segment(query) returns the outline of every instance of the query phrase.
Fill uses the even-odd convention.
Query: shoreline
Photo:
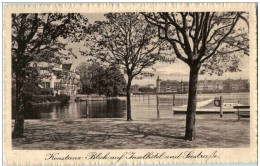
[[[55,104],[60,104],[62,103],[58,101],[52,102],[45,102],[39,103],[31,102],[31,101],[27,103],[30,104],[34,106],[37,105],[42,105]]]

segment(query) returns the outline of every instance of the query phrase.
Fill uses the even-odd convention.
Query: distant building
[[[178,88],[177,93],[182,93],[180,94],[187,93],[188,93],[189,87],[189,82],[185,81],[182,81],[178,83]]]
[[[160,87],[160,92],[177,92],[178,86],[178,82],[175,80],[169,80],[165,81],[162,81]]]
[[[215,89],[216,87],[216,92],[223,92],[223,80],[216,80]]]
[[[229,79],[227,80],[205,80],[207,79],[198,81],[197,88],[197,92],[200,93],[220,93],[224,92],[228,93],[233,92],[249,92],[249,81],[244,79],[234,80]],[[158,77],[156,82],[157,88],[157,92],[160,93],[169,93],[167,92],[176,93],[188,93],[189,89],[189,82],[185,81],[181,81],[171,80],[163,81]]]
[[[241,78],[237,80],[229,79],[223,81],[223,87],[224,91],[229,92],[247,92],[251,89],[250,88],[249,80],[243,79],[241,79]]]
[[[159,75],[156,82],[157,93],[170,92],[177,92],[178,88],[178,81],[175,80],[171,81],[172,80],[162,81],[159,77]]]
[[[44,88],[51,90],[55,94],[65,94],[71,96],[76,95],[78,90],[80,89],[80,78],[79,74],[76,73],[74,67],[73,69],[72,64],[59,64],[43,62],[32,62],[30,66],[37,67],[39,72],[42,77],[42,83],[39,87]]]
[[[212,93],[223,92],[223,81],[221,80],[208,80],[204,79],[206,80],[200,80],[198,83],[198,87],[197,91],[201,93]]]

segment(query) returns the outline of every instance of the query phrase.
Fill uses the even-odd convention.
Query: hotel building
[[[54,95],[57,94],[65,94],[71,96],[77,95],[78,90],[80,90],[80,78],[79,74],[76,73],[75,69],[70,62],[70,64],[58,64],[43,62],[33,62],[32,61],[31,66],[36,67],[42,77],[42,82],[39,86],[42,88],[44,88],[52,91]]]

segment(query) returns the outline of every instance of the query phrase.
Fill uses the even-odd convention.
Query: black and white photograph
[[[155,12],[144,10],[136,12],[120,12],[115,9],[110,12],[51,12],[26,12],[12,11],[10,16],[11,32],[10,40],[11,56],[11,79],[10,90],[11,100],[10,121],[11,149],[31,151],[38,150],[101,150],[113,150],[164,149],[168,150],[181,149],[189,149],[250,148],[252,144],[252,126],[257,118],[256,109],[252,102],[252,93],[256,95],[256,75],[250,66],[251,51],[250,27],[255,25],[250,22],[250,12],[241,8],[241,11],[210,11],[178,10]],[[62,157],[57,153],[47,153],[43,159],[48,160],[58,160]],[[125,159],[129,159],[135,155],[128,151],[124,155]],[[108,157],[109,153],[100,154],[95,157]],[[184,158],[194,153],[180,153]],[[212,155],[220,156],[219,152],[215,151]],[[85,154],[94,158],[95,154]],[[202,151],[197,157],[204,156]]]

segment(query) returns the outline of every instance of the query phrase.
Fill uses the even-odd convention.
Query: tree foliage
[[[248,30],[248,26],[238,26],[238,24],[244,24],[238,19],[242,18],[246,20],[248,16],[247,13],[233,12],[220,13],[210,12],[178,12],[174,13],[143,13],[147,21],[158,28],[159,38],[167,41],[171,44],[172,48],[175,52],[176,57],[189,65],[194,63],[199,64],[204,64],[203,66],[202,73],[206,71],[213,71],[221,75],[223,72],[223,67],[227,67],[225,71],[235,71],[239,68],[229,68],[230,64],[223,65],[226,62],[236,62],[232,64],[234,65],[238,62],[238,55],[249,55]],[[217,64],[222,64],[221,68],[216,68]],[[211,66],[215,70],[209,70]]]
[[[89,35],[87,45],[90,46],[90,52],[82,54],[90,55],[95,57],[106,63],[119,65],[131,78],[136,76],[140,74],[146,75],[147,73],[143,72],[143,69],[152,66],[159,58],[159,49],[160,43],[156,35],[156,29],[154,28],[144,20],[143,16],[136,13],[109,13],[104,15],[108,21],[98,21],[94,24],[89,26],[90,37]]]
[[[12,14],[12,70],[15,75],[25,76],[24,80],[25,79],[30,79],[37,74],[32,66],[28,65],[32,61],[50,62],[61,63],[62,59],[68,59],[72,53],[72,50],[66,47],[69,40],[73,41],[77,40],[83,29],[82,28],[87,23],[87,19],[86,19],[79,14],[74,14],[70,13],[66,14],[56,13],[31,14],[28,13],[24,14]],[[67,49],[66,53],[63,52]]]
[[[147,93],[155,93],[156,92],[156,88],[145,87],[141,87],[138,89],[140,92]]]
[[[210,12],[161,12],[157,13],[142,13],[145,17],[146,21],[158,28],[158,37],[163,40],[168,42],[171,46],[177,58],[184,62],[190,67],[189,90],[186,119],[186,127],[185,140],[195,140],[195,121],[197,98],[197,93],[198,73],[202,74],[206,73],[222,75],[224,71],[238,71],[240,58],[238,56],[249,55],[248,48],[248,28],[249,24],[247,20],[248,14],[241,12],[224,12],[220,13]],[[244,21],[248,26],[240,26]]]
[[[137,76],[151,76],[151,73],[143,71],[144,69],[152,66],[156,61],[160,59],[161,43],[157,36],[157,30],[151,25],[146,22],[143,16],[138,13],[105,13],[106,21],[96,21],[94,25],[89,25],[87,40],[86,44],[91,50],[87,52],[81,52],[85,55],[89,55],[94,57],[100,60],[105,63],[119,66],[124,72],[127,76],[127,113],[127,119],[131,121],[130,89],[132,80]]]
[[[65,14],[59,13],[45,13],[41,14],[35,13],[23,13],[19,14],[12,14],[12,72],[15,77],[16,93],[16,108],[15,123],[13,135],[15,137],[20,137],[23,135],[24,125],[24,109],[23,90],[23,86],[25,82],[32,82],[36,81],[39,75],[37,68],[30,65],[31,62],[36,61],[61,63],[62,58],[67,59],[72,54],[72,50],[67,48],[66,48],[68,40],[76,41],[80,35],[87,20],[79,14],[75,14],[69,13]],[[67,49],[67,53],[65,50]]]
[[[126,83],[125,79],[123,75],[117,67],[113,66],[106,67],[102,66],[98,63],[93,63],[91,64],[83,62],[78,66],[76,70],[80,75],[80,79],[82,87],[82,93],[89,94],[103,94],[107,96],[115,96],[125,94],[125,88]]]

